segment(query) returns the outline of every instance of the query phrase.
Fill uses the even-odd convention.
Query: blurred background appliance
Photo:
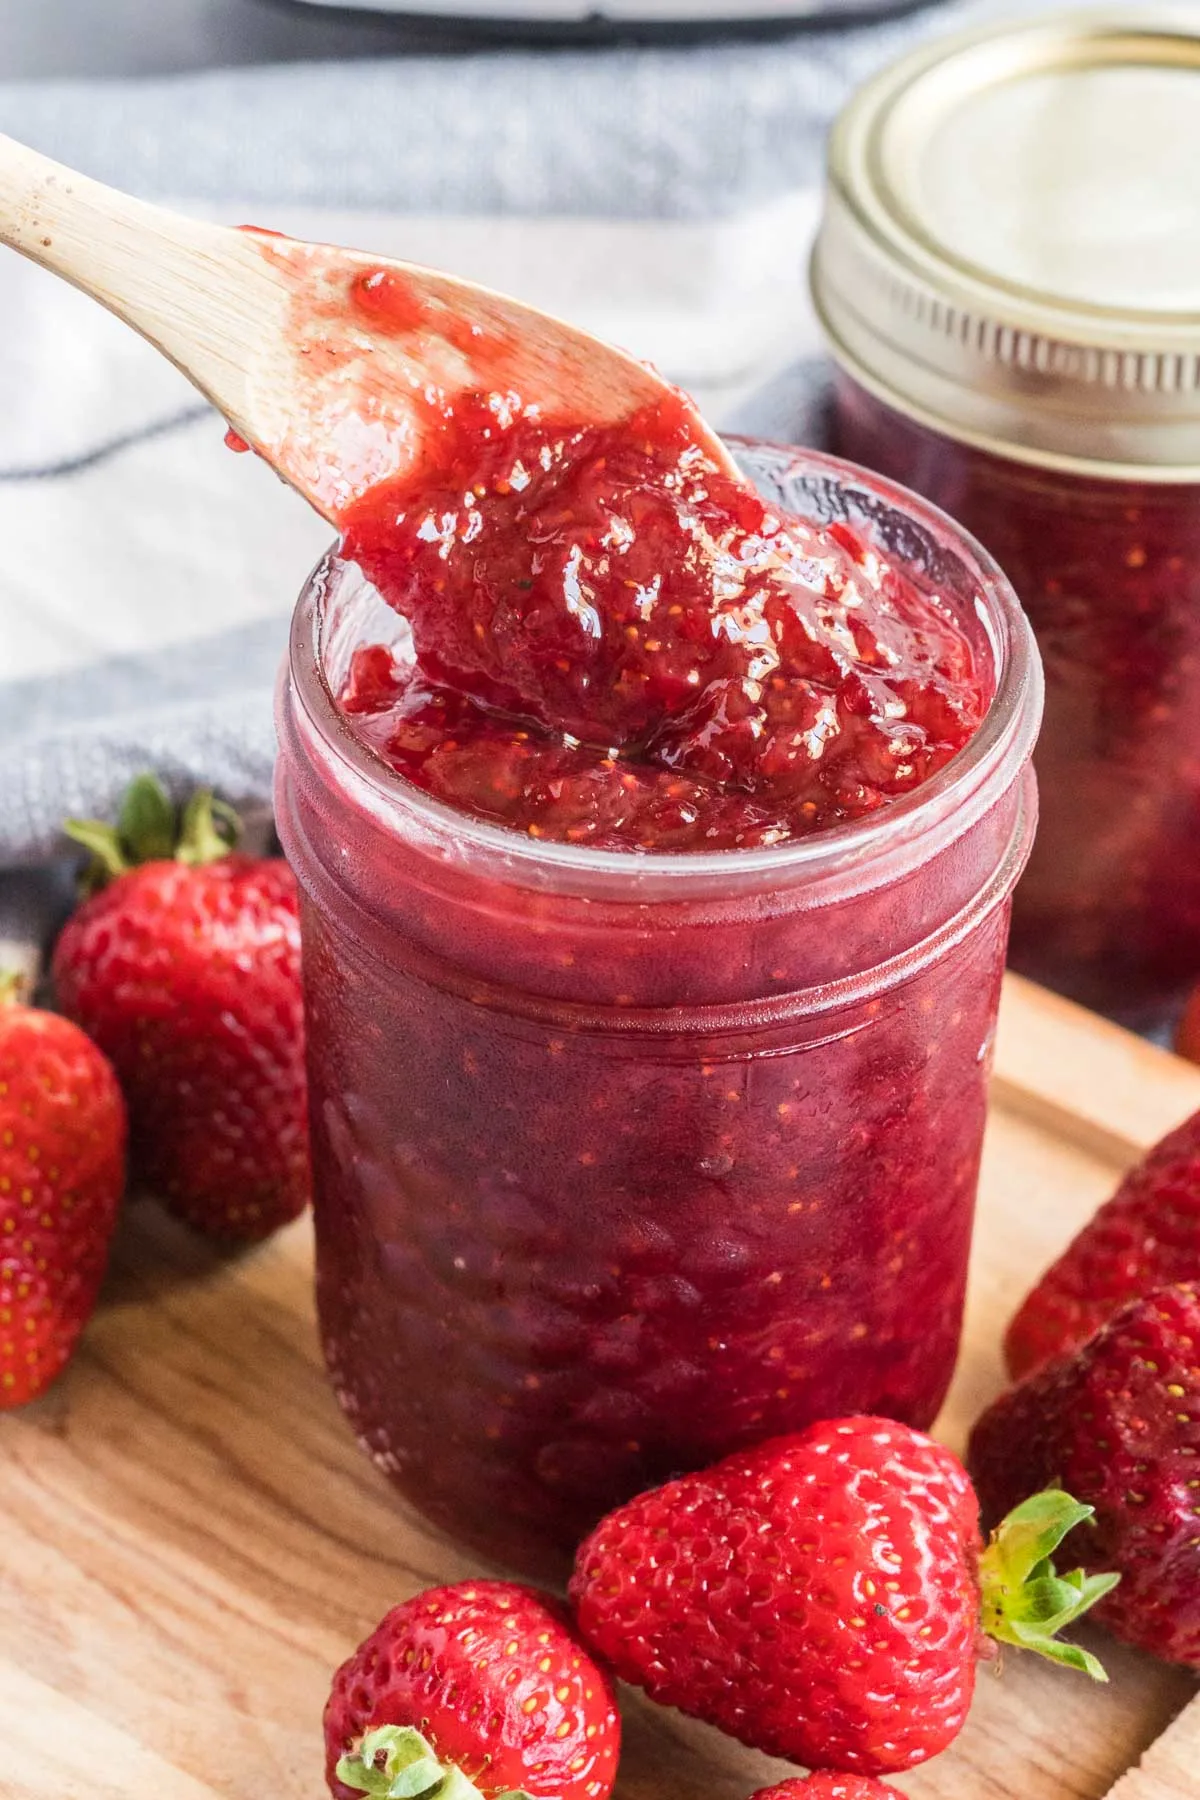
[[[461,47],[507,35],[613,35],[641,23],[680,30],[764,22],[856,22],[935,6],[937,0],[360,0],[353,8],[331,0],[103,0],[9,0],[0,6],[0,79],[82,75],[142,75],[237,64],[358,57]]]
[[[267,0],[268,4],[286,6],[298,13],[303,12],[348,16],[352,10],[396,17],[413,14],[451,16],[478,21],[622,27],[642,25],[670,26],[726,25],[811,20],[859,19],[912,10],[923,0],[358,0],[354,10],[339,0]]]

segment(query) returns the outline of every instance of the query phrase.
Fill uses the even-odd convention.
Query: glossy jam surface
[[[537,837],[612,849],[729,849],[787,842],[870,812],[925,782],[970,739],[990,696],[971,643],[941,596],[849,525],[793,518],[718,467],[695,436],[690,405],[673,394],[617,427],[547,424],[509,394],[487,394],[432,409],[420,473],[376,486],[343,513],[343,554],[358,564],[410,628],[403,645],[362,647],[340,694],[360,736],[396,771],[449,805]]]
[[[884,869],[861,857],[831,886],[781,864],[746,883],[673,858],[679,877],[645,882],[632,855],[584,880],[472,837],[468,820],[444,850],[408,822],[423,804],[403,781],[386,818],[310,748],[284,704],[277,818],[302,886],[321,1329],[335,1388],[364,1445],[412,1505],[457,1539],[525,1573],[561,1574],[576,1542],[606,1509],[645,1485],[823,1415],[875,1410],[926,1426],[940,1408],[956,1355],[1010,890],[1033,824],[1022,749],[967,817],[960,794],[929,802],[947,829],[931,843],[916,822]],[[746,460],[769,500],[870,535],[918,587],[943,593],[988,685],[994,682],[978,578],[956,549],[889,502],[876,509],[835,464],[801,465],[792,453],[750,447]],[[315,583],[330,677],[388,681],[388,660],[371,648],[386,614],[349,565]]]
[[[1164,1022],[1200,976],[1200,488],[1090,479],[1009,463],[928,432],[844,381],[838,394],[839,450],[927,495],[975,534],[1008,574],[1037,634],[1046,676],[1045,720],[1036,755],[1040,795],[1040,831],[1014,906],[1012,961],[1020,970],[1084,1003],[1146,1027]]]

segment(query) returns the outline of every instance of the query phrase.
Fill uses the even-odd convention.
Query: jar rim
[[[768,451],[788,458],[789,469],[863,493],[913,521],[969,568],[978,613],[994,660],[995,688],[984,718],[966,745],[926,782],[871,813],[780,845],[692,852],[613,850],[538,839],[456,809],[428,794],[388,766],[354,729],[338,705],[323,665],[321,635],[331,577],[345,567],[333,545],[310,575],[295,607],[285,674],[317,746],[334,761],[368,811],[394,828],[404,819],[424,837],[460,855],[467,850],[500,859],[510,880],[551,880],[558,889],[608,893],[628,889],[644,900],[654,887],[682,898],[728,895],[734,887],[784,887],[873,866],[941,828],[955,838],[993,801],[997,774],[1004,785],[1031,754],[1041,717],[1042,672],[1031,629],[1005,574],[978,541],[939,508],[904,487],[846,460],[811,450],[728,435],[734,451]]]

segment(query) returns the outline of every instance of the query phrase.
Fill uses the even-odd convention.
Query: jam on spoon
[[[722,849],[782,843],[871,811],[924,782],[968,741],[989,699],[966,636],[939,599],[847,526],[792,519],[713,461],[697,434],[692,404],[673,390],[617,425],[549,420],[514,393],[498,390],[429,395],[420,469],[373,486],[342,512],[343,555],[359,565],[410,628],[399,647],[365,646],[356,656],[340,698],[360,734],[394,770],[446,803],[533,836],[612,849]]]

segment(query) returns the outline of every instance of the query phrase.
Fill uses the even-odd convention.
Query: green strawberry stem
[[[19,972],[9,969],[0,969],[0,1007],[18,1004],[22,1000],[26,984],[25,979]]]
[[[194,867],[222,859],[236,845],[241,829],[240,819],[233,808],[215,798],[211,790],[203,788],[194,793],[183,809],[179,838],[175,851],[175,858]]]
[[[1056,1634],[1077,1619],[1118,1584],[1118,1574],[1087,1575],[1081,1568],[1060,1577],[1051,1561],[1054,1552],[1073,1529],[1094,1517],[1094,1509],[1060,1490],[1047,1490],[1030,1498],[1010,1512],[995,1531],[979,1562],[982,1630],[997,1641],[1030,1650],[1056,1663],[1083,1671],[1097,1681],[1108,1681],[1106,1671],[1095,1656],[1078,1646],[1060,1641]]]
[[[335,1769],[338,1780],[377,1800],[484,1800],[480,1789],[455,1766],[440,1762],[430,1744],[415,1728],[385,1725],[366,1733],[356,1753],[341,1757]],[[498,1796],[495,1800],[532,1800],[525,1792],[512,1790]]]
[[[64,830],[91,853],[91,861],[83,880],[90,893],[136,866],[151,861],[173,859],[194,867],[221,859],[235,847],[241,826],[236,812],[206,789],[196,791],[180,815],[156,776],[148,774],[137,776],[126,791],[115,826],[101,821],[67,820]]]

